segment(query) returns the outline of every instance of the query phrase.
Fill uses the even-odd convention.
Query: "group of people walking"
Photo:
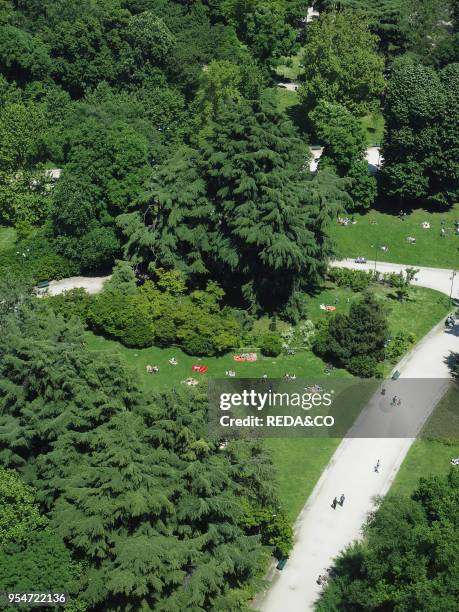
[[[345,497],[342,493],[339,499],[335,496],[332,502],[331,506],[334,510],[335,509],[338,504],[342,507],[344,505]]]

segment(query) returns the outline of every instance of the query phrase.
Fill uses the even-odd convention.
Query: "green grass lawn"
[[[281,355],[276,358],[261,356],[258,350],[258,361],[251,363],[235,363],[233,359],[233,353],[218,357],[206,357],[200,358],[189,356],[176,347],[168,348],[151,347],[143,349],[134,349],[126,348],[118,342],[104,339],[87,331],[86,338],[87,346],[92,350],[102,351],[109,359],[112,354],[119,354],[125,362],[136,370],[148,390],[155,391],[180,385],[182,381],[191,376],[199,381],[199,387],[207,388],[209,378],[225,378],[225,372],[230,369],[235,369],[237,377],[246,378],[260,378],[265,373],[272,378],[281,378],[287,373],[301,377],[324,377],[324,363],[310,351],[297,351],[295,355]],[[208,373],[202,374],[193,372],[191,367],[195,364],[205,365],[209,367]],[[146,373],[146,364],[159,365],[159,372],[155,374]],[[345,371],[338,369],[334,371],[334,376],[349,376]],[[169,365],[168,360],[174,356],[178,362],[177,366]]]
[[[417,340],[421,339],[425,334],[449,312],[449,301],[447,296],[434,290],[420,287],[412,287],[409,301],[401,302],[394,298],[393,291],[380,285],[374,285],[369,288],[386,306],[388,310],[388,318],[390,330],[392,334],[402,331],[411,332],[415,334]],[[308,296],[308,316],[315,322],[327,318],[331,314],[320,309],[320,303],[336,306],[338,312],[347,313],[353,301],[357,301],[361,296],[348,289],[335,287],[331,283],[316,296]]]
[[[300,48],[296,54],[288,57],[284,57],[280,58],[280,64],[276,68],[276,74],[281,77],[295,82],[298,78],[302,70],[302,62],[303,58],[304,50]]]
[[[459,457],[459,404],[458,399],[459,389],[457,385],[447,392],[440,402],[421,433],[420,438],[416,440],[410,449],[390,489],[390,493],[401,494],[411,494],[417,485],[421,476],[438,475],[445,475],[451,467],[450,463],[451,459]]]
[[[430,213],[420,209],[414,211],[408,215],[405,221],[401,221],[398,216],[386,214],[373,210],[364,215],[355,215],[356,225],[341,226],[335,221],[331,229],[331,235],[337,246],[337,253],[339,258],[363,256],[374,260],[376,252],[378,260],[413,265],[436,267],[459,268],[459,236],[454,235],[453,223],[459,216],[459,204],[457,204],[447,212]],[[446,237],[440,238],[441,221],[445,221]],[[406,241],[408,236],[416,237],[416,244],[410,244]],[[430,229],[423,229],[420,224],[426,220],[430,224]],[[376,247],[386,244],[388,251],[384,252]]]
[[[16,240],[16,230],[12,228],[8,227],[0,227],[0,253],[12,247]]]
[[[283,507],[292,521],[296,519],[313,489],[316,483],[340,442],[340,439],[317,438],[273,438],[265,440],[265,446],[271,450],[273,460],[278,476],[279,491]]]
[[[370,113],[363,117],[360,121],[366,132],[367,138],[367,144],[370,146],[379,145],[382,141],[384,133],[384,118],[381,112],[379,110],[378,112]]]
[[[407,455],[390,489],[390,493],[410,495],[416,487],[420,477],[434,475],[446,475],[450,468],[450,460],[455,457],[459,457],[459,439],[456,445],[450,445],[438,440],[429,440],[419,439],[414,442]]]
[[[278,102],[277,105],[279,112],[286,112],[290,108],[295,106],[299,104],[299,97],[297,92],[285,89],[281,87],[276,87],[276,93]]]
[[[298,377],[322,378],[324,374],[324,363],[309,350],[299,350],[292,356],[282,355],[276,358],[266,358],[259,355],[258,362],[235,364],[231,354],[220,357],[198,358],[187,355],[177,348],[163,348],[129,349],[115,341],[107,340],[87,331],[86,340],[89,348],[103,353],[109,360],[111,355],[117,354],[135,370],[148,391],[152,392],[181,385],[181,381],[192,376],[200,381],[199,386],[205,389],[209,378],[225,377],[225,370],[235,369],[238,377],[260,377],[265,373],[271,378],[282,377],[287,372]],[[276,468],[280,493],[284,507],[292,521],[296,518],[340,441],[339,439],[273,438],[264,440],[265,446],[271,450]],[[395,332],[401,329],[414,332],[419,340],[448,311],[447,301],[443,295],[432,290],[421,288],[413,288],[413,300],[402,304],[390,297],[390,290],[378,286],[373,289],[389,308],[390,331]],[[360,297],[349,289],[335,287],[329,283],[318,295],[308,297],[308,312],[311,319],[316,322],[330,315],[319,308],[321,303],[336,304],[338,312],[347,312],[352,302]],[[191,368],[194,363],[209,366],[209,372],[204,375],[193,373]],[[146,364],[159,365],[160,371],[156,374],[147,374]],[[270,319],[264,318],[255,324],[261,330],[266,330]],[[331,377],[349,377],[346,371],[337,369],[332,372]],[[178,361],[178,366],[168,365],[168,359],[174,355]],[[279,330],[284,325],[279,322]],[[392,367],[387,363],[387,370]]]

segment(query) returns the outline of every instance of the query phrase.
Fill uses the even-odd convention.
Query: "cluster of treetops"
[[[256,318],[243,309],[223,304],[224,292],[216,282],[210,280],[205,289],[187,290],[184,275],[176,270],[168,271],[161,269],[150,270],[152,278],[139,285],[131,265],[127,262],[116,262],[110,279],[106,281],[101,292],[92,297],[84,289],[75,289],[40,301],[38,306],[70,321],[75,317],[96,333],[118,340],[128,347],[141,348],[155,345],[160,347],[179,346],[189,355],[204,356],[220,355],[241,346],[259,347],[264,356],[277,356],[289,347],[277,328],[277,316],[273,317],[268,331],[259,331],[254,325]],[[309,346],[320,357],[361,377],[383,376],[382,363],[386,360],[392,361],[401,355],[414,341],[412,335],[401,332],[389,342],[388,310],[383,303],[366,290],[377,280],[373,274],[358,270],[336,268],[329,271],[327,277],[339,286],[349,287],[362,295],[351,305],[349,314],[339,314],[319,322],[316,326],[310,322]],[[410,280],[406,275],[393,274],[391,279],[386,279],[399,295],[399,299],[406,298]],[[308,317],[306,294],[301,294],[301,301],[288,317],[290,324],[295,325]],[[305,339],[296,339],[303,344]]]
[[[34,299],[14,276],[0,278],[0,562],[0,580],[3,589],[18,592],[61,591],[70,593],[70,611],[103,610],[119,611],[161,610],[169,612],[248,609],[248,601],[261,587],[263,574],[272,554],[285,557],[292,544],[292,529],[279,500],[271,458],[260,442],[245,440],[222,441],[208,436],[207,396],[194,390],[175,389],[161,394],[147,393],[130,370],[116,357],[109,360],[85,347],[84,327],[74,318],[68,321],[53,312],[46,301]]]
[[[457,3],[400,0],[316,3],[324,15],[312,26],[304,26],[307,1],[266,0],[0,0],[0,220],[18,230],[19,243],[0,260],[0,573],[3,590],[62,590],[72,594],[68,610],[244,611],[258,589],[270,554],[287,555],[293,535],[279,500],[270,456],[262,445],[248,440],[209,440],[206,418],[207,400],[194,389],[147,395],[127,367],[114,356],[109,362],[85,347],[84,326],[48,301],[33,299],[27,289],[31,280],[110,270],[118,258],[130,263],[117,266],[117,283],[86,306],[83,295],[80,306],[90,324],[116,336],[120,329],[109,303],[116,298],[119,317],[132,324],[132,300],[148,317],[157,337],[170,338],[165,315],[172,310],[181,341],[192,343],[200,333],[188,323],[203,313],[220,336],[211,350],[218,351],[245,321],[229,304],[255,312],[272,309],[291,317],[302,307],[301,292],[321,278],[333,248],[326,228],[340,211],[370,206],[377,191],[363,164],[365,141],[357,119],[380,105],[382,91],[387,128],[383,145],[386,164],[380,188],[388,195],[446,206],[457,191],[457,136],[451,128],[457,120]],[[430,482],[388,515],[380,537],[352,551],[323,610],[337,607],[427,609],[453,608],[457,565],[457,480]],[[386,321],[369,295],[351,313],[318,334],[324,354],[335,352],[345,364],[371,346],[380,356]],[[304,46],[301,129],[275,107],[273,71],[279,58],[297,50]],[[308,137],[326,145],[318,174],[310,174]],[[357,320],[374,322],[363,341]],[[63,169],[56,184],[48,170]],[[143,284],[133,287],[131,268]],[[129,342],[145,333],[134,328]]]
[[[320,280],[333,249],[327,228],[338,214],[370,207],[378,194],[401,201],[447,206],[458,196],[457,124],[458,120],[457,1],[409,0],[361,1],[317,2],[321,17],[306,25],[308,2],[280,0],[171,1],[159,0],[24,0],[19,3],[1,0],[0,17],[0,223],[17,227],[20,242],[2,257],[0,263],[37,280],[110,270],[117,258],[131,262],[139,279],[149,279],[151,269],[179,270],[186,276],[188,288],[204,290],[209,281],[216,281],[225,290],[225,299],[255,313],[270,310],[282,314],[299,310],[301,292]],[[291,117],[277,109],[275,69],[280,59],[302,49],[303,60],[298,105]],[[385,162],[379,182],[368,174],[365,153],[367,142],[360,118],[382,107],[386,123],[382,152]],[[309,171],[310,141],[325,146],[317,174]],[[52,168],[63,169],[57,182],[53,177]]]

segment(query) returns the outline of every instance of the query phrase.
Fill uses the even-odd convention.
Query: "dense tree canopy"
[[[303,76],[304,82],[300,89],[300,95],[308,109],[314,108],[321,100],[340,103],[356,115],[363,115],[378,106],[378,99],[384,88],[383,70],[384,62],[377,52],[377,37],[370,32],[366,21],[361,14],[345,11],[343,12],[326,12],[308,28],[303,60],[304,70]]]
[[[138,350],[154,346],[147,355],[173,345],[189,355],[217,357],[247,341],[272,357],[286,349],[277,327],[277,318],[296,324],[306,317],[307,292],[317,287],[334,252],[328,226],[339,212],[371,207],[376,193],[375,179],[367,173],[365,124],[382,108],[386,121],[383,188],[387,197],[449,205],[458,196],[458,3],[445,0],[317,1],[322,16],[307,23],[308,0],[0,0],[0,224],[14,227],[18,241],[0,250],[0,583],[4,590],[67,590],[74,599],[68,610],[196,612],[246,610],[259,587],[270,554],[285,558],[292,544],[292,529],[277,495],[273,466],[264,445],[250,440],[218,440],[208,436],[206,396],[186,386],[147,394],[132,370],[110,350],[99,354],[86,345],[93,331]],[[455,559],[450,492],[456,486],[454,474],[448,483],[422,483],[414,499],[394,507],[402,518],[393,534],[395,510],[385,504],[368,532],[381,534],[353,549],[351,578],[344,570],[322,601],[358,610],[360,605],[440,610],[438,594],[444,586],[446,607],[453,609],[452,581],[428,546],[437,547],[449,564]],[[360,376],[378,375],[388,333],[386,315],[377,299],[367,296],[316,330],[315,351]],[[37,300],[31,289],[38,281],[111,271],[113,276],[96,296],[79,289]],[[282,68],[294,69],[302,56],[299,93],[277,89]],[[310,172],[309,134],[325,147],[317,173]],[[344,286],[368,287],[367,275],[340,276]],[[269,332],[256,317],[273,313]],[[407,291],[401,280],[391,279],[401,298]],[[393,572],[398,563],[412,581]],[[413,535],[411,516],[418,518],[419,531]],[[387,565],[374,562],[381,550]]]
[[[315,187],[305,166],[308,156],[307,148],[296,135],[292,125],[276,111],[269,100],[249,104],[227,101],[226,106],[218,111],[211,132],[198,149],[181,150],[164,165],[155,177],[145,203],[142,218],[137,213],[120,219],[124,229],[131,237],[126,254],[137,260],[156,261],[158,265],[175,265],[192,274],[201,274],[211,270],[231,287],[238,278],[245,299],[251,306],[285,305],[294,293],[308,282],[313,282],[321,271],[324,261],[331,251],[326,232],[327,223],[337,209],[334,200],[326,198],[321,208],[313,196]]]
[[[44,528],[29,489],[11,472],[6,472],[0,502],[6,505],[7,524],[1,521],[0,530],[3,541],[27,539],[26,549],[0,549],[0,571],[3,584],[13,584],[20,564],[28,568],[37,546],[36,565],[48,555],[46,579],[38,583],[45,588],[55,579],[54,588],[69,582],[78,589],[80,602],[110,610],[147,608],[179,611],[190,606],[202,610],[243,605],[250,595],[250,586],[259,574],[264,553],[259,541],[279,529],[260,517],[257,530],[247,525],[243,517],[245,503],[278,506],[270,481],[272,468],[266,455],[255,442],[234,443],[223,453],[216,442],[207,439],[206,398],[195,393],[171,392],[148,399],[128,371],[116,358],[108,362],[85,349],[81,328],[72,320],[66,322],[50,313],[46,302],[40,302],[31,309],[24,302],[4,318],[1,343],[0,400],[2,404],[0,458],[3,466],[16,467],[27,481],[33,481],[55,536],[30,538],[31,531]],[[69,569],[70,553],[82,561],[81,567]],[[122,267],[114,286],[119,287],[126,281]],[[284,539],[277,537],[271,545],[282,548]],[[163,277],[163,282],[171,286],[172,278]],[[35,564],[30,575],[40,572]],[[283,529],[286,543],[291,536]]]
[[[458,514],[459,482],[457,470],[453,470],[447,477],[422,478],[411,497],[388,497],[369,521],[364,542],[355,544],[340,556],[336,566],[336,576],[330,583],[317,607],[320,612],[342,609],[383,611],[389,609],[431,611],[454,608],[457,601],[457,588],[459,576],[458,553],[459,549],[458,532],[459,518]]]
[[[365,131],[357,119],[342,105],[327,102],[323,99],[310,114],[316,136],[324,148],[319,163],[319,167],[330,166],[341,176],[347,178],[348,185],[347,190],[353,201],[354,208],[369,208],[376,197],[376,181],[374,177],[369,175],[367,163],[365,157],[367,144]]]
[[[383,143],[384,175],[387,181],[387,193],[409,201],[426,201],[446,206],[457,200],[459,193],[459,144],[457,136],[458,115],[459,64],[450,64],[437,73],[433,68],[422,66],[409,61],[402,61],[396,68],[388,88],[386,98],[386,115],[387,125],[385,138]]]
[[[340,10],[350,9],[361,13],[368,19],[371,30],[378,35],[380,48],[385,54],[391,57],[407,51],[424,56],[435,53],[435,47],[443,44],[449,39],[449,31],[448,24],[450,20],[452,4],[451,0],[380,0],[376,2],[369,0],[319,0],[318,7],[322,9],[333,9],[338,6]]]

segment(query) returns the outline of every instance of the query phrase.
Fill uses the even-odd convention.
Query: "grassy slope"
[[[361,124],[366,131],[367,139],[367,144],[370,146],[378,145],[382,142],[384,131],[384,118],[381,112],[379,111],[374,113],[370,113],[360,119]]]
[[[234,368],[239,377],[257,377],[265,373],[272,377],[282,377],[286,372],[302,377],[323,377],[323,362],[307,350],[299,351],[293,356],[280,356],[276,358],[261,358],[255,363],[235,364],[231,354],[217,358],[197,358],[186,355],[180,350],[175,348],[162,349],[155,347],[144,349],[129,349],[116,342],[107,340],[87,332],[87,344],[90,349],[103,351],[109,359],[110,354],[119,353],[136,371],[148,390],[153,391],[179,385],[180,381],[190,376],[200,379],[200,386],[205,387],[209,377],[224,377],[227,369]],[[336,439],[275,438],[265,440],[266,446],[271,450],[277,470],[280,493],[284,507],[293,521],[297,516],[340,441]],[[446,302],[442,295],[432,290],[417,288],[413,290],[413,301],[402,304],[390,298],[388,291],[378,287],[374,290],[390,307],[390,327],[393,332],[402,329],[415,332],[417,339],[423,336],[447,311]],[[358,295],[346,289],[339,289],[329,286],[319,294],[309,298],[309,317],[316,322],[328,315],[318,307],[322,303],[333,304],[338,298],[337,309],[345,313]],[[192,374],[191,367],[195,362],[210,366],[208,375]],[[157,364],[160,368],[159,374],[146,374],[145,364]],[[175,356],[179,363],[176,367],[168,365],[168,358]],[[331,376],[349,376],[345,371],[335,370]],[[259,328],[266,329],[268,322],[265,318],[258,323]]]
[[[438,405],[434,413],[424,429],[422,437],[416,440],[409,451],[398,473],[390,490],[391,493],[400,494],[411,494],[418,482],[420,477],[432,475],[445,475],[450,468],[450,460],[459,456],[459,405],[458,398],[459,388],[456,386],[456,390],[452,389],[448,392]]]
[[[284,63],[279,64],[276,68],[276,72],[279,77],[287,79],[293,81],[297,80],[301,72],[302,68],[301,64],[303,58],[304,50],[300,48],[296,54],[287,58],[285,56],[279,60],[282,62],[287,62],[292,64],[288,66]]]
[[[299,104],[299,97],[297,92],[285,89],[286,88],[278,87],[274,89],[276,89],[277,101],[277,106],[279,111],[283,112]]]
[[[355,215],[356,225],[340,226],[337,222],[332,225],[331,234],[337,245],[337,252],[339,257],[350,257],[363,256],[374,260],[376,251],[378,260],[398,263],[436,267],[459,267],[459,236],[454,236],[453,221],[459,218],[459,205],[457,204],[450,211],[443,213],[430,213],[421,209],[413,211],[403,222],[397,216],[381,213],[373,210],[364,215]],[[440,238],[441,221],[445,221],[445,226],[447,233],[446,238]],[[424,221],[430,222],[431,229],[423,230],[420,224]],[[406,241],[408,236],[416,237],[416,244],[410,244]],[[388,246],[387,253],[376,248],[379,244]]]

